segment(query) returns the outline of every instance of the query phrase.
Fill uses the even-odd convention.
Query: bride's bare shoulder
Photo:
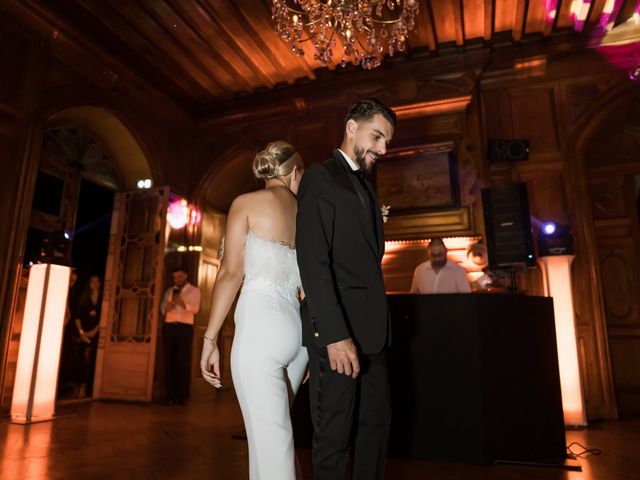
[[[267,189],[259,190],[240,195],[234,199],[232,203],[231,208],[240,209],[250,208],[253,206],[258,206],[262,204],[272,198],[274,196]]]

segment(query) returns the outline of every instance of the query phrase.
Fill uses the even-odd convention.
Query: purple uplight
[[[545,222],[542,227],[542,230],[544,234],[549,236],[554,234],[556,232],[557,228],[556,224],[553,222]]]

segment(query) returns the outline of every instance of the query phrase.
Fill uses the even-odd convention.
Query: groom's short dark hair
[[[393,127],[395,130],[396,122],[396,113],[390,108],[375,98],[368,98],[358,102],[352,106],[345,118],[345,124],[352,119],[357,122],[360,121],[368,121],[372,119],[374,115],[379,114],[383,116]]]

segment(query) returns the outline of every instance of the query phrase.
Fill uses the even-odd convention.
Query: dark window
[[[60,216],[61,206],[64,190],[64,180],[39,170],[37,176],[33,201],[32,209],[51,215],[56,216]]]

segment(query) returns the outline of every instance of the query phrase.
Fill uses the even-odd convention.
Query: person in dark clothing
[[[68,297],[67,298],[67,309],[65,314],[58,380],[58,396],[63,397],[68,395],[75,377],[74,372],[76,367],[75,363],[77,356],[76,348],[77,344],[74,339],[76,311],[79,295],[79,286],[77,282],[77,272],[73,268],[70,274]]]
[[[78,301],[74,322],[76,329],[76,337],[79,341],[79,353],[77,362],[78,372],[77,380],[80,385],[80,397],[92,395],[93,381],[94,379],[99,331],[99,327],[102,301],[102,288],[100,276],[94,275],[90,277],[88,287]]]

